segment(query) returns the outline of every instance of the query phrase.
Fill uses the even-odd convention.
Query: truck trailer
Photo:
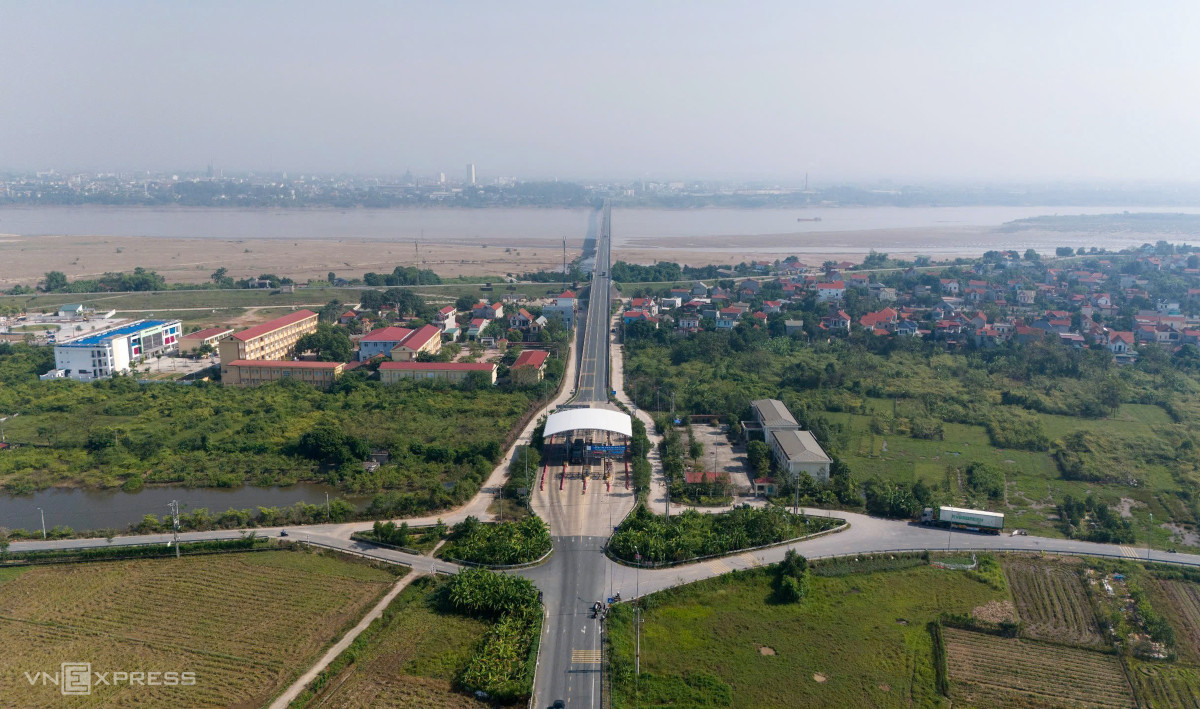
[[[936,512],[931,508],[926,508],[921,517],[921,522],[926,525],[968,530],[994,534],[999,534],[1004,525],[1004,514],[1002,513],[945,506],[940,506]]]

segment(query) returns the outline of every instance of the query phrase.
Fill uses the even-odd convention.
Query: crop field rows
[[[1182,657],[1193,662],[1200,662],[1200,585],[1174,580],[1161,580],[1157,583],[1167,601],[1169,618],[1177,634],[1177,650]]]
[[[1025,626],[1026,633],[1032,638],[1081,645],[1097,645],[1103,642],[1092,607],[1076,567],[1061,563],[1032,562],[1026,559],[1006,559],[1003,565],[1008,584],[1012,591],[1018,616]]]
[[[63,660],[89,662],[99,671],[195,671],[195,687],[98,687],[93,694],[94,706],[217,706],[262,704],[303,667],[332,636],[359,613],[394,577],[385,572],[325,557],[291,552],[266,552],[255,554],[33,568],[0,587],[0,646],[23,648],[22,653],[0,656],[0,696],[19,697],[20,706],[58,706],[62,699],[55,688],[26,687],[22,671],[57,668]],[[344,574],[335,573],[339,565],[356,568]]]
[[[1096,708],[1127,709],[1136,705],[1121,664],[1115,656],[1098,652],[1008,638],[950,628],[944,630],[951,692],[956,704],[1001,709],[1092,709]]]
[[[1178,665],[1167,665],[1156,663],[1141,663],[1131,659],[1130,677],[1142,706],[1148,709],[1174,709],[1178,707],[1200,707],[1200,672],[1197,668]]]

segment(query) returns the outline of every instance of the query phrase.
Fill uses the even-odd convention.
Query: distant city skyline
[[[584,7],[546,2],[429,4],[277,2],[162,3],[118,0],[107,3],[50,2],[0,4],[0,40],[7,52],[0,83],[0,170],[204,170],[210,161],[224,170],[329,174],[446,174],[453,183],[474,163],[480,185],[498,178],[799,181],[809,172],[820,184],[890,180],[915,183],[1173,183],[1200,180],[1200,98],[1191,90],[1200,56],[1193,29],[1200,26],[1200,5],[1178,1],[1136,6],[1114,2],[970,3],[930,0],[898,4],[853,2],[826,4],[777,0],[739,4],[619,1]]]

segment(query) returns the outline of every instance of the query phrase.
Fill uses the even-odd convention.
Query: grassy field
[[[800,706],[861,707],[939,706],[943,702],[937,691],[928,623],[942,611],[964,613],[1007,595],[963,573],[924,566],[898,571],[811,578],[809,595],[797,605],[777,605],[771,602],[770,574],[760,571],[728,575],[648,597],[641,642],[640,701],[635,702],[632,669],[634,631],[630,609],[621,603],[610,617],[610,638],[614,669],[613,707],[701,706],[763,708]],[[616,675],[619,662],[628,668],[623,680]]]
[[[1005,511],[1007,527],[1034,530],[1041,535],[1062,536],[1060,528],[1047,514],[1067,494],[1083,499],[1090,493],[1115,506],[1125,498],[1142,536],[1150,532],[1149,513],[1161,520],[1188,517],[1188,511],[1179,508],[1179,497],[1161,494],[1176,485],[1165,466],[1131,460],[1130,471],[1148,483],[1137,487],[1062,479],[1050,452],[998,448],[992,445],[984,427],[951,423],[944,425],[944,440],[924,440],[898,434],[877,434],[870,429],[875,414],[892,414],[893,401],[867,398],[868,414],[826,413],[827,417],[843,426],[845,460],[860,478],[878,477],[903,482],[924,481],[927,485],[947,487],[967,504]],[[1123,404],[1112,418],[1094,419],[1037,414],[1052,441],[1074,431],[1086,430],[1119,443],[1158,438],[1156,428],[1171,421],[1163,409],[1153,405]],[[996,503],[973,495],[958,475],[948,473],[948,469],[964,469],[973,462],[999,464],[1006,476],[1006,498]],[[1152,530],[1155,545],[1162,547],[1172,544],[1170,532],[1158,527]]]
[[[0,653],[0,703],[7,706],[40,707],[62,706],[63,699],[57,687],[29,686],[23,672],[57,671],[62,661],[91,662],[93,671],[187,671],[197,673],[194,687],[95,686],[91,700],[94,706],[150,707],[173,706],[261,706],[313,662],[321,649],[358,617],[396,579],[393,572],[330,556],[294,551],[274,551],[172,559],[0,569],[0,646],[21,651]]]
[[[371,626],[369,638],[352,662],[325,683],[323,690],[300,705],[331,709],[374,706],[385,706],[400,709],[436,707],[450,709],[468,709],[483,706],[474,698],[453,689],[452,683],[463,670],[476,646],[481,642],[490,622],[438,610],[435,600],[439,582],[431,577],[417,579],[390,604],[383,621]]]
[[[1114,655],[945,627],[944,632],[952,697],[956,705],[994,709],[1061,708],[1095,708],[1124,709],[1135,706],[1132,693],[1119,659]]]

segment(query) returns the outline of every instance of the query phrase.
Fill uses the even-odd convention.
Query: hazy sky
[[[209,161],[230,170],[462,173],[465,163],[476,162],[480,177],[801,178],[807,169],[815,179],[1120,180],[1198,180],[1200,170],[1200,2],[799,2],[378,2],[6,2],[0,3],[0,169],[202,169]]]

